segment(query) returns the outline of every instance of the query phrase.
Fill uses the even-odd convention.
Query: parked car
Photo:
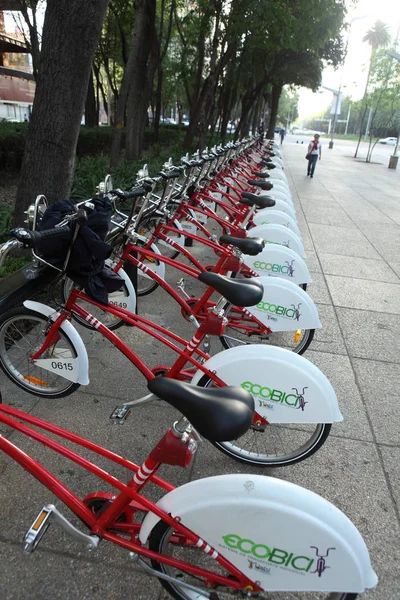
[[[379,143],[384,144],[395,146],[397,143],[397,138],[395,137],[388,137],[379,140]]]

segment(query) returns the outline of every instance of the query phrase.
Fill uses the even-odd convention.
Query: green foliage
[[[277,122],[282,123],[286,128],[287,120],[291,123],[297,119],[298,115],[298,105],[299,95],[297,91],[287,88],[283,88],[279,103],[277,118]]]
[[[0,279],[4,278],[21,268],[30,262],[30,257],[28,256],[16,257],[8,256],[5,260],[2,268],[0,268]]]
[[[170,156],[176,164],[180,164],[180,159],[183,154],[182,143],[184,132],[175,126],[160,128],[159,142],[154,143],[154,133],[150,130],[146,130],[146,147],[140,160],[133,162],[128,161],[123,158],[113,169],[109,165],[109,153],[82,157],[76,159],[74,179],[70,198],[83,199],[93,196],[96,192],[96,186],[102,181],[108,173],[112,175],[113,186],[125,190],[131,188],[135,181],[138,170],[145,164],[148,164],[150,175],[156,175]]]
[[[0,203],[0,236],[9,228],[11,221],[12,212],[12,208],[9,204]]]
[[[22,158],[25,146],[25,140],[28,127],[28,123],[20,123],[0,122],[0,170],[17,169],[21,166]]]

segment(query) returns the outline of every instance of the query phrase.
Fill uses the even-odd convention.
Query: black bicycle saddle
[[[179,410],[190,422],[197,431],[210,441],[228,441],[238,438],[248,430],[252,422],[254,411],[254,400],[251,394],[240,387],[229,386],[216,388],[202,388],[186,383],[164,377],[157,377],[148,382],[148,389],[154,394]]]
[[[198,277],[198,279],[207,285],[212,287],[228,300],[233,305],[242,307],[253,306],[259,303],[263,296],[263,285],[259,282],[250,279],[244,283],[243,281],[230,278],[214,273],[208,272],[203,272]]]

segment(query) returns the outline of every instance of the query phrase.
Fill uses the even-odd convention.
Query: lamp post
[[[331,131],[331,139],[329,143],[329,149],[332,149],[334,144],[333,139],[334,136],[338,113],[340,113],[341,91],[341,85],[340,83],[339,90],[337,90],[324,86],[320,86],[327,90],[332,92],[334,96],[336,98],[334,112],[334,117],[332,126]],[[331,109],[331,113],[332,115],[332,111]]]
[[[395,169],[397,168],[398,159],[398,155],[397,155],[399,143],[400,132],[398,132],[398,134],[395,148],[392,156],[390,156],[388,168]],[[400,54],[394,51],[389,50],[385,52],[388,56],[400,62]],[[400,26],[399,24],[399,28],[397,32],[396,39],[396,46],[399,36]]]

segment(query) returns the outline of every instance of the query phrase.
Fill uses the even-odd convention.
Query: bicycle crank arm
[[[39,514],[26,534],[23,541],[23,551],[30,553],[34,551],[43,537],[52,521],[58,524],[68,534],[73,537],[78,541],[87,544],[89,549],[95,548],[99,545],[100,537],[87,535],[80,531],[61,514],[54,505],[50,504],[44,506]]]
[[[202,597],[206,597],[212,600],[219,600],[219,597],[217,593],[213,591],[209,591],[204,588],[200,588],[192,585],[154,569],[147,564],[139,555],[133,552],[130,552],[130,560],[133,562],[137,562],[143,571],[160,579],[175,583],[182,587],[184,587],[197,593],[201,594]]]

